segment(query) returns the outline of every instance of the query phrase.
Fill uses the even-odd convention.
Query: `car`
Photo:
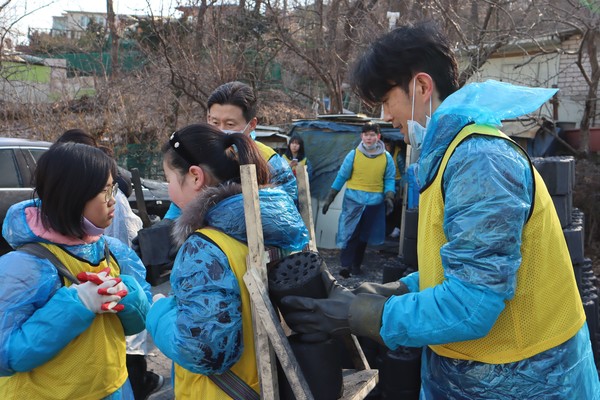
[[[0,222],[3,222],[9,207],[18,202],[32,198],[33,194],[32,183],[37,162],[42,154],[54,143],[50,142],[16,138],[0,138],[0,177]],[[168,184],[161,181],[141,178],[142,191],[147,213],[162,218],[170,206],[170,202],[168,194]],[[4,238],[0,238],[0,255],[12,250]],[[137,210],[137,203],[134,190],[128,199],[132,209]],[[119,166],[120,173],[130,179],[132,173]]]

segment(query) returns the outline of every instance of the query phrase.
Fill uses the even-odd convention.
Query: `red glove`
[[[124,305],[117,303],[128,294],[127,287],[122,283],[121,278],[109,276],[110,272],[109,266],[98,273],[84,272],[79,273],[77,277],[82,283],[87,282],[91,282],[103,286],[98,288],[98,294],[102,295],[106,295],[111,297],[118,296],[120,299],[116,301],[111,301],[101,304],[101,310],[106,311],[111,311],[116,312],[124,310]],[[113,285],[103,285],[103,283],[113,281]]]
[[[114,278],[109,276],[111,268],[107,267],[98,273],[86,272],[80,272],[77,276],[81,283],[89,281],[95,283],[99,285],[107,280],[112,279],[119,279],[119,283],[121,278]]]

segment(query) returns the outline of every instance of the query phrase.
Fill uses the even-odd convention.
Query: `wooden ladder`
[[[264,247],[255,165],[243,165],[241,169],[241,178],[249,252],[247,262],[247,271],[243,278],[250,295],[252,303],[252,315],[255,339],[255,347],[262,400],[279,400],[279,395],[276,360],[280,361],[296,400],[313,400],[314,398],[292,351],[280,319],[268,296],[267,267],[269,256]],[[343,400],[357,400],[365,398],[378,382],[378,371],[370,368],[356,337],[351,335],[344,338],[356,369],[343,370]],[[313,224],[310,191],[306,167],[297,169],[299,208],[303,219],[309,232],[310,239],[309,246],[310,250],[317,251]]]

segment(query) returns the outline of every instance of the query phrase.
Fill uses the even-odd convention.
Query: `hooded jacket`
[[[190,203],[183,210],[174,227],[173,235],[178,243],[183,243],[177,255],[170,278],[173,295],[155,302],[148,315],[147,328],[158,348],[177,364],[194,373],[206,375],[217,374],[226,371],[237,362],[243,352],[243,336],[253,332],[242,332],[242,324],[240,287],[226,256],[221,249],[201,236],[191,234],[200,228],[209,227],[216,229],[242,242],[247,242],[243,200],[240,184],[230,184],[205,189]],[[278,247],[288,252],[301,251],[308,242],[308,232],[291,198],[279,188],[259,189],[259,195],[264,241],[265,245]]]
[[[65,286],[51,262],[19,251],[11,251],[0,258],[0,272],[4,278],[0,282],[0,376],[10,376],[18,372],[29,371],[49,361],[74,339],[88,328],[96,317],[80,300],[76,291]],[[3,236],[14,249],[31,242],[58,244],[75,257],[96,265],[105,257],[105,242],[119,265],[122,280],[130,292],[120,301],[126,308],[117,314],[123,326],[125,332],[136,333],[144,330],[145,318],[151,299],[150,286],[145,280],[145,268],[135,253],[119,240],[104,236],[87,236],[82,239],[69,238],[52,231],[47,231],[40,225],[38,200],[27,200],[12,206],[8,211],[3,226]],[[32,338],[45,338],[49,340],[32,340]]]

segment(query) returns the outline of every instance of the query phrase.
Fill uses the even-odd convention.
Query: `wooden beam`
[[[244,203],[244,209],[247,235],[248,253],[247,269],[254,272],[262,283],[267,283],[266,258],[262,227],[255,164],[240,166],[240,173]],[[257,363],[262,399],[279,400],[279,393],[275,355],[268,339],[264,326],[258,318],[259,312],[257,305],[253,302],[253,311],[252,316],[254,331],[255,350],[257,357]]]
[[[309,239],[310,237],[309,246],[310,250],[317,251],[311,201],[310,187],[306,165],[302,166],[298,165],[296,169],[296,178],[298,189],[298,196],[299,210],[306,226],[309,232]]]
[[[270,339],[274,350],[285,373],[296,400],[313,400],[314,398],[311,393],[310,389],[299,367],[298,363],[284,332],[278,317],[272,305],[268,296],[266,287],[262,284],[256,271],[252,269],[247,271],[243,278],[253,301],[256,306],[255,311],[257,312],[259,319],[264,326],[264,331]]]

